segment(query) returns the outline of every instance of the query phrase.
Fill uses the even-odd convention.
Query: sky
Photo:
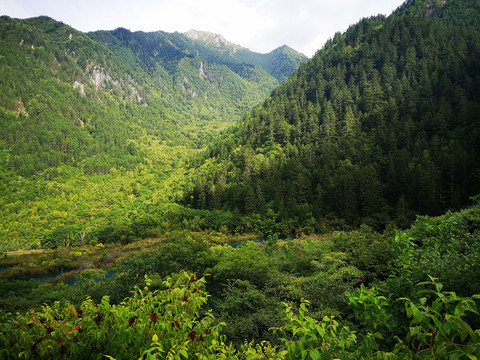
[[[342,32],[362,18],[380,14],[388,15],[405,1],[403,0],[114,0],[0,0],[0,14],[22,19],[42,15],[46,15],[84,32],[99,30],[111,30],[121,27],[134,31],[149,31],[185,32],[191,29],[207,31],[222,35],[226,39],[231,42],[261,53],[267,53],[284,44],[310,57],[323,47],[324,43],[338,31]]]

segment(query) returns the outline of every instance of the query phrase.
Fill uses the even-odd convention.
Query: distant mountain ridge
[[[194,41],[203,43],[209,48],[218,50],[236,62],[254,65],[260,65],[271,75],[281,82],[283,82],[298,68],[298,64],[307,60],[307,57],[285,45],[271,51],[271,52],[264,54],[253,52],[246,48],[229,42],[220,35],[204,31],[190,30],[184,34]]]
[[[159,31],[147,33],[140,31],[132,32],[122,27],[109,32],[101,31],[88,33],[94,39],[99,39],[108,32],[121,41],[122,46],[126,46],[136,53],[144,60],[148,57],[159,58],[163,60],[168,59],[171,65],[185,57],[191,58],[200,57],[219,64],[223,64],[235,71],[246,66],[259,66],[280,82],[284,82],[298,67],[300,63],[307,60],[306,56],[284,45],[266,54],[257,53],[239,45],[233,44],[220,35],[205,31],[190,30],[183,34],[177,32],[169,33]],[[143,53],[139,53],[140,48]],[[108,41],[104,44],[109,45]]]

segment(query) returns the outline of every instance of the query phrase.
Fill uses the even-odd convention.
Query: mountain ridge
[[[252,51],[240,45],[234,44],[225,39],[222,35],[217,34],[206,31],[191,30],[185,33],[168,33],[161,31],[147,33],[140,31],[132,32],[123,28],[118,28],[109,32],[120,39],[127,37],[136,37],[138,41],[146,42],[148,46],[161,46],[165,47],[164,51],[169,50],[176,53],[176,56],[180,57],[184,56],[193,57],[199,56],[228,66],[234,70],[242,65],[260,66],[280,82],[284,82],[298,67],[301,62],[307,60],[306,56],[285,45],[271,51],[271,52],[263,54]],[[155,39],[155,34],[164,37],[165,42],[160,42],[152,45],[152,42],[159,41],[159,39]],[[91,32],[93,38],[97,32]],[[155,49],[157,54],[160,49]]]

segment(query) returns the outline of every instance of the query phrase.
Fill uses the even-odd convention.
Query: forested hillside
[[[249,109],[260,102],[277,85],[294,71],[306,57],[292,50],[279,50],[270,54],[257,54],[225,41],[224,46],[241,52],[249,61],[232,57],[220,48],[180,33],[133,33],[125,29],[85,34],[48,17],[42,17],[20,20],[2,16],[0,21],[0,170],[2,177],[0,206],[3,217],[0,227],[1,246],[5,248],[37,247],[45,233],[65,226],[70,227],[69,233],[87,233],[103,224],[132,216],[146,200],[163,203],[166,197],[175,197],[175,189],[166,190],[161,184],[170,172],[178,168],[187,157],[210,142],[220,131],[236,121]],[[264,68],[263,57],[278,65],[274,68]]]
[[[478,1],[466,0],[435,1],[417,0],[407,2],[389,17],[380,16],[364,19],[352,26],[344,34],[338,33],[308,62],[283,85],[277,88],[265,102],[246,115],[239,125],[217,140],[194,165],[200,167],[199,175],[184,199],[185,203],[200,209],[226,209],[244,214],[254,213],[277,224],[279,233],[287,234],[295,229],[306,232],[322,231],[327,223],[339,227],[367,224],[379,229],[391,224],[405,228],[418,213],[434,215],[466,205],[470,197],[480,192],[480,8]]]
[[[255,54],[214,34],[192,30],[185,34],[131,32],[123,28],[85,34],[46,17],[23,20],[0,17],[0,300],[0,359],[232,359],[236,360],[480,359],[480,0],[408,0],[391,15],[368,18],[335,35],[314,57],[294,70],[304,57],[285,46],[266,54]],[[258,106],[248,109],[284,79]]]

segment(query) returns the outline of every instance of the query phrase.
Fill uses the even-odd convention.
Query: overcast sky
[[[191,29],[202,30],[220,34],[229,41],[261,53],[267,53],[280,46],[287,45],[310,57],[324,45],[325,41],[331,37],[338,31],[342,32],[362,18],[379,14],[389,14],[404,2],[401,0],[74,0],[0,0],[0,15],[6,15],[17,18],[25,18],[42,15],[46,15],[63,22],[81,31],[112,30],[118,27],[122,27],[132,30],[152,31],[185,32]]]

